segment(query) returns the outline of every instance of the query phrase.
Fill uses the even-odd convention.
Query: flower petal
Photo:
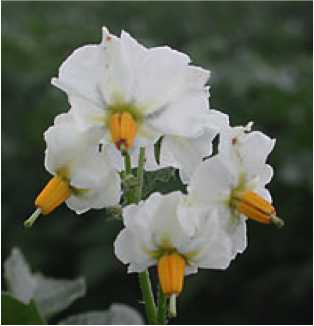
[[[164,106],[161,110],[152,115],[147,117],[147,121],[153,129],[166,135],[186,137],[197,137],[201,135],[205,127],[209,111],[208,96],[207,92],[204,90],[193,90],[191,89],[180,96],[173,101]]]
[[[238,180],[238,175],[236,175],[219,155],[213,157],[206,160],[199,165],[192,176],[190,186],[188,187],[188,191],[192,196],[196,196],[200,200],[208,204],[213,203],[219,202],[225,199],[229,194],[231,189],[237,186]]]
[[[138,237],[134,233],[127,229],[123,229],[118,235],[114,243],[114,250],[115,254],[119,260],[125,264],[129,264],[128,272],[138,272],[138,273],[143,271],[150,266],[157,262],[146,254],[142,247],[142,245]]]

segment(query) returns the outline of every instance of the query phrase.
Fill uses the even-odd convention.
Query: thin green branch
[[[166,317],[167,303],[167,299],[162,290],[161,286],[159,284],[158,297],[158,301],[157,320],[157,324],[160,325],[165,325],[166,323]]]
[[[139,185],[137,191],[137,203],[139,203],[142,198],[143,179],[144,170],[145,158],[145,147],[141,147],[140,150],[138,165],[138,169],[137,176],[139,181]]]
[[[145,306],[146,313],[148,321],[150,325],[156,325],[157,323],[157,318],[155,301],[154,299],[150,281],[149,274],[147,270],[143,272],[139,273],[140,286],[141,288],[143,299]]]

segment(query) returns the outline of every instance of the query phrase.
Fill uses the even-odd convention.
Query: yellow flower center
[[[163,293],[168,297],[174,294],[178,296],[182,290],[183,286],[185,266],[185,261],[183,257],[177,253],[173,253],[171,254],[167,254],[161,257],[158,262],[158,272],[159,280]]]
[[[41,214],[46,215],[48,214],[57,207],[70,197],[71,193],[71,190],[67,181],[58,176],[55,176],[49,181],[45,187],[38,196],[35,201],[35,206],[41,209]]]
[[[131,114],[127,112],[121,113],[115,113],[111,115],[110,120],[110,131],[112,140],[115,144],[117,149],[120,150],[123,143],[126,149],[126,150],[130,150],[137,132],[137,125],[133,118]]]

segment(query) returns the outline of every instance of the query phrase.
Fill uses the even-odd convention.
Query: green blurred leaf
[[[8,294],[1,294],[1,323],[4,325],[43,325],[46,323],[40,315],[35,304],[34,300],[31,300],[29,304],[26,304],[14,298]]]
[[[74,280],[68,280],[48,278],[40,274],[32,275],[30,270],[21,252],[18,248],[14,248],[10,256],[6,261],[4,265],[5,271],[5,277],[7,281],[9,290],[13,297],[21,301],[25,304],[29,303],[31,299],[34,299],[41,314],[47,316],[51,316],[56,313],[65,309],[74,301],[78,298],[84,296],[86,292],[85,280],[82,277]]]
[[[157,171],[147,172],[145,172],[144,177],[143,198],[147,198],[149,195],[157,190],[157,188],[164,184],[166,184],[175,179],[175,174],[176,170],[174,168],[170,167],[168,168],[164,168]]]
[[[58,323],[61,325],[143,325],[143,319],[141,315],[137,311],[130,307],[126,305],[120,304],[113,304],[108,311],[102,312],[90,312],[71,316]]]

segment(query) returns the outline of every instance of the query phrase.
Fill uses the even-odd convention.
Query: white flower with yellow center
[[[158,269],[159,278],[162,289],[166,296],[179,295],[182,289],[184,274],[188,275],[196,272],[198,268],[226,269],[231,261],[231,243],[229,238],[225,236],[225,232],[222,230],[217,217],[209,218],[201,231],[189,233],[186,230],[181,224],[178,218],[177,207],[183,195],[180,191],[165,195],[155,193],[148,198],[145,202],[140,202],[139,205],[131,205],[124,209],[124,222],[125,228],[121,231],[116,240],[114,246],[116,255],[124,264],[129,264],[128,272],[142,272],[150,266],[157,265]]]
[[[272,167],[264,162],[271,151],[275,142],[260,132],[250,132],[250,125],[246,127],[239,127],[233,128],[229,127],[220,134],[220,150],[219,154],[202,162],[192,175],[191,182],[188,188],[188,194],[181,202],[178,209],[180,218],[189,232],[193,233],[200,229],[207,223],[208,211],[213,215],[217,215],[223,228],[230,238],[233,244],[233,255],[243,251],[246,247],[246,219],[249,218],[265,224],[273,223],[282,226],[283,222],[276,215],[275,209],[271,204],[271,197],[265,186],[271,180],[273,173]],[[195,215],[199,222],[195,223]]]
[[[157,47],[148,49],[141,45],[127,33],[123,31],[120,38],[111,34],[104,27],[102,42],[98,45],[88,45],[75,50],[60,67],[58,78],[52,78],[52,84],[63,90],[67,93],[71,106],[71,110],[78,118],[81,128],[96,126],[102,130],[102,136],[105,142],[112,140],[117,149],[129,149],[152,144],[161,136],[166,135],[177,137],[194,138],[202,136],[209,111],[208,99],[209,95],[208,89],[205,85],[209,77],[209,71],[190,65],[190,58],[184,54],[166,47]]]
[[[69,113],[59,115],[55,120],[54,126],[50,127],[44,134],[47,145],[45,156],[45,164],[46,168],[53,176],[46,186],[36,199],[35,204],[37,209],[33,215],[26,223],[30,227],[40,214],[46,215],[58,206],[64,202],[77,213],[80,214],[92,208],[99,209],[109,206],[118,204],[121,195],[120,178],[116,170],[111,166],[111,162],[105,150],[100,152],[95,142],[99,137],[100,130],[97,128],[90,128],[83,132],[78,130],[73,115]]]

